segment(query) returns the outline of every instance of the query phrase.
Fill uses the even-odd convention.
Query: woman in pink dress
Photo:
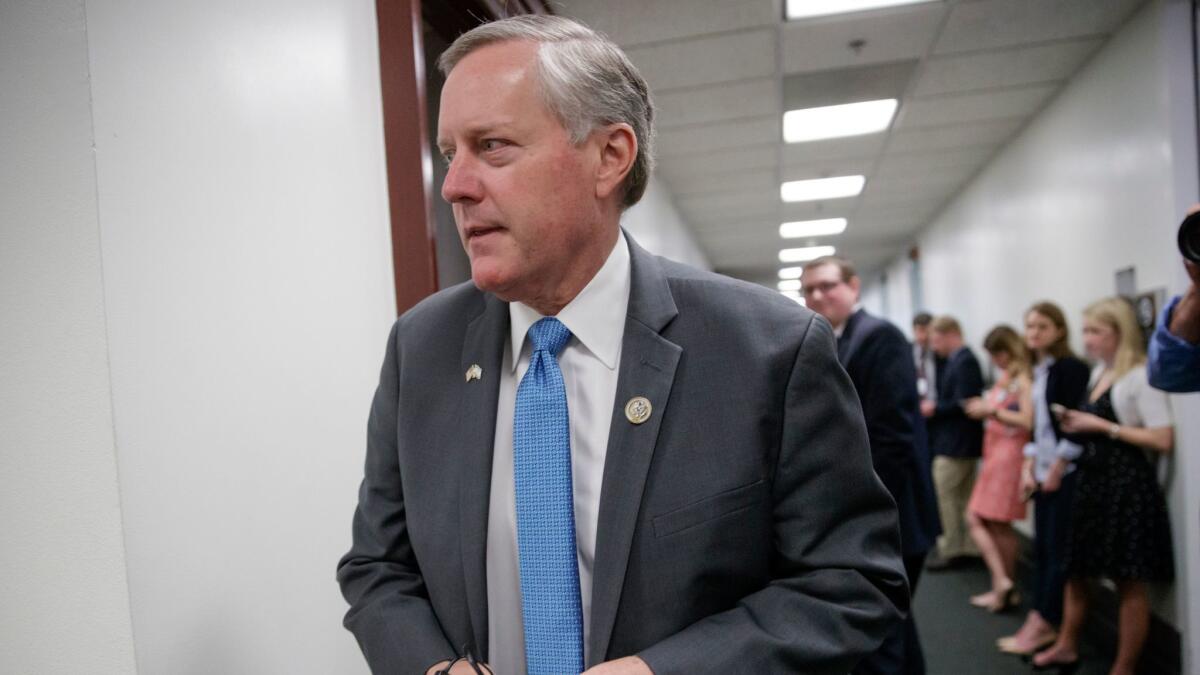
[[[1032,377],[1029,357],[1022,340],[1012,328],[1001,325],[989,332],[983,344],[1000,373],[996,383],[985,395],[964,402],[966,413],[974,419],[986,420],[982,463],[968,506],[967,517],[971,535],[982,555],[991,575],[991,590],[971,598],[972,604],[998,613],[1016,604],[1014,572],[1019,542],[1011,522],[1025,518],[1025,498],[1020,489],[1024,447],[1029,440],[1033,424]]]

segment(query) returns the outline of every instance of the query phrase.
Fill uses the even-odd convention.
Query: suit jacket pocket
[[[756,482],[719,493],[653,518],[655,537],[664,537],[747,508],[761,498],[764,481],[760,479]]]

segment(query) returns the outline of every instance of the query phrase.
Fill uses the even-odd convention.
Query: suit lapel
[[[448,448],[462,459],[459,468],[459,521],[463,571],[470,619],[476,643],[475,655],[484,659],[488,651],[488,617],[486,575],[486,547],[490,489],[499,386],[505,337],[509,324],[507,304],[489,295],[484,295],[484,310],[468,325],[464,341],[460,373],[464,373],[463,394],[457,418],[451,422],[457,432],[456,444]],[[481,379],[469,382],[465,381],[466,371],[475,364],[482,368]]]
[[[631,254],[631,290],[601,492],[598,520],[589,641],[589,667],[605,660],[614,626],[646,480],[682,350],[679,346],[661,336],[660,331],[676,316],[677,312],[669,287],[657,260],[643,250],[626,234]],[[649,420],[635,425],[626,417],[625,406],[630,399],[639,396],[647,398],[653,407]]]
[[[855,339],[855,329],[864,311],[859,309],[848,317],[843,331],[837,342],[837,349],[839,362],[845,367],[849,362],[854,352],[858,347],[860,341]]]

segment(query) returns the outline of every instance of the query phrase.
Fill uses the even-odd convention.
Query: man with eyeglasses
[[[924,423],[919,413],[917,375],[910,345],[899,329],[887,321],[871,315],[858,305],[861,282],[851,262],[837,256],[820,257],[805,266],[802,275],[802,291],[808,307],[830,320],[837,338],[838,358],[854,383],[866,421],[874,468],[898,505],[904,561],[911,591],[915,592],[924,559],[940,530],[930,470]],[[911,611],[908,617],[876,652],[861,663],[854,673],[923,674],[924,660]]]

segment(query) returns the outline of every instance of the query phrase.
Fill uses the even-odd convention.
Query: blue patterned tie
[[[532,326],[528,334],[534,348],[529,366],[517,390],[514,425],[514,469],[522,608],[528,675],[578,675],[583,669],[583,637],[580,586],[577,562],[568,413],[565,386],[557,358],[572,334],[559,320],[545,317]]]

